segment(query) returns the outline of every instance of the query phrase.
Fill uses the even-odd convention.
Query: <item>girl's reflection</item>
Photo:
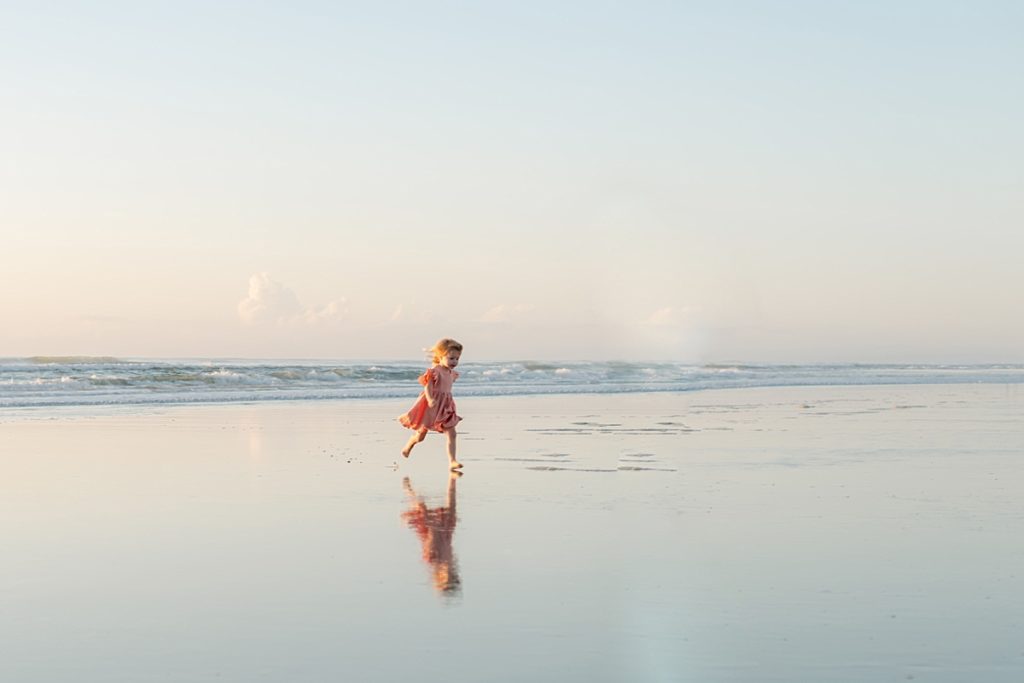
[[[452,548],[452,538],[457,520],[456,513],[456,480],[462,473],[452,472],[449,476],[446,495],[446,504],[442,507],[428,508],[422,497],[418,496],[412,487],[408,477],[403,478],[403,487],[409,499],[409,507],[402,515],[402,519],[415,531],[421,542],[423,560],[430,566],[434,587],[442,596],[455,597],[461,593],[461,580],[458,573],[457,561]]]

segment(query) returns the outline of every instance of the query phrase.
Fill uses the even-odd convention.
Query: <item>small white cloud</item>
[[[501,304],[493,307],[484,313],[480,319],[482,322],[493,323],[502,323],[509,322],[515,318],[520,316],[533,310],[533,306],[524,304],[517,304],[513,305]]]
[[[307,307],[302,304],[295,292],[282,283],[272,280],[266,272],[251,275],[249,283],[248,297],[238,303],[238,315],[245,324],[269,324],[287,325],[299,323],[314,324],[343,318],[347,312],[344,299],[337,300],[320,307]]]
[[[346,299],[340,299],[329,303],[319,309],[311,308],[304,310],[301,316],[301,320],[309,324],[315,324],[328,321],[341,319],[347,314]]]
[[[415,323],[420,324],[431,323],[435,321],[435,314],[433,310],[429,308],[421,308],[415,300],[410,301],[412,302],[401,303],[396,306],[390,317],[390,322],[395,323]]]
[[[645,322],[647,324],[659,326],[664,325],[671,325],[674,321],[674,312],[672,307],[666,307],[657,310],[651,314],[649,318]]]
[[[658,326],[670,326],[682,324],[695,310],[689,307],[676,308],[669,306],[654,311],[647,319],[643,321],[645,325]]]

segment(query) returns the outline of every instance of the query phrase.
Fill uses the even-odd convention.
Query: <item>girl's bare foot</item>
[[[427,432],[426,428],[421,430],[416,432],[409,440],[401,452],[404,458],[408,458],[414,446],[423,441]]]
[[[452,460],[451,462],[450,460],[450,469],[452,470],[456,470],[462,468],[463,466],[462,464],[456,461]]]

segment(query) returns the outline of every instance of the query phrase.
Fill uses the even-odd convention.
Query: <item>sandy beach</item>
[[[0,528],[1,680],[25,683],[64,681],[637,681],[1020,681],[1024,676],[1024,521],[1019,494],[1024,488],[1024,387],[1017,385],[806,387],[650,394],[460,398],[462,478],[449,480],[442,436],[432,435],[405,462],[398,453],[408,434],[394,420],[407,400],[337,401],[142,408],[8,411],[0,414]]]

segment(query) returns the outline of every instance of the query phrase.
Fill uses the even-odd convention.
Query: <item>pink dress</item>
[[[456,414],[456,407],[451,391],[453,383],[460,374],[442,365],[435,365],[429,369],[418,379],[423,386],[429,385],[431,393],[435,400],[433,407],[428,406],[425,392],[421,394],[418,400],[407,413],[397,418],[402,425],[414,430],[425,428],[439,432],[455,427],[462,418]]]

